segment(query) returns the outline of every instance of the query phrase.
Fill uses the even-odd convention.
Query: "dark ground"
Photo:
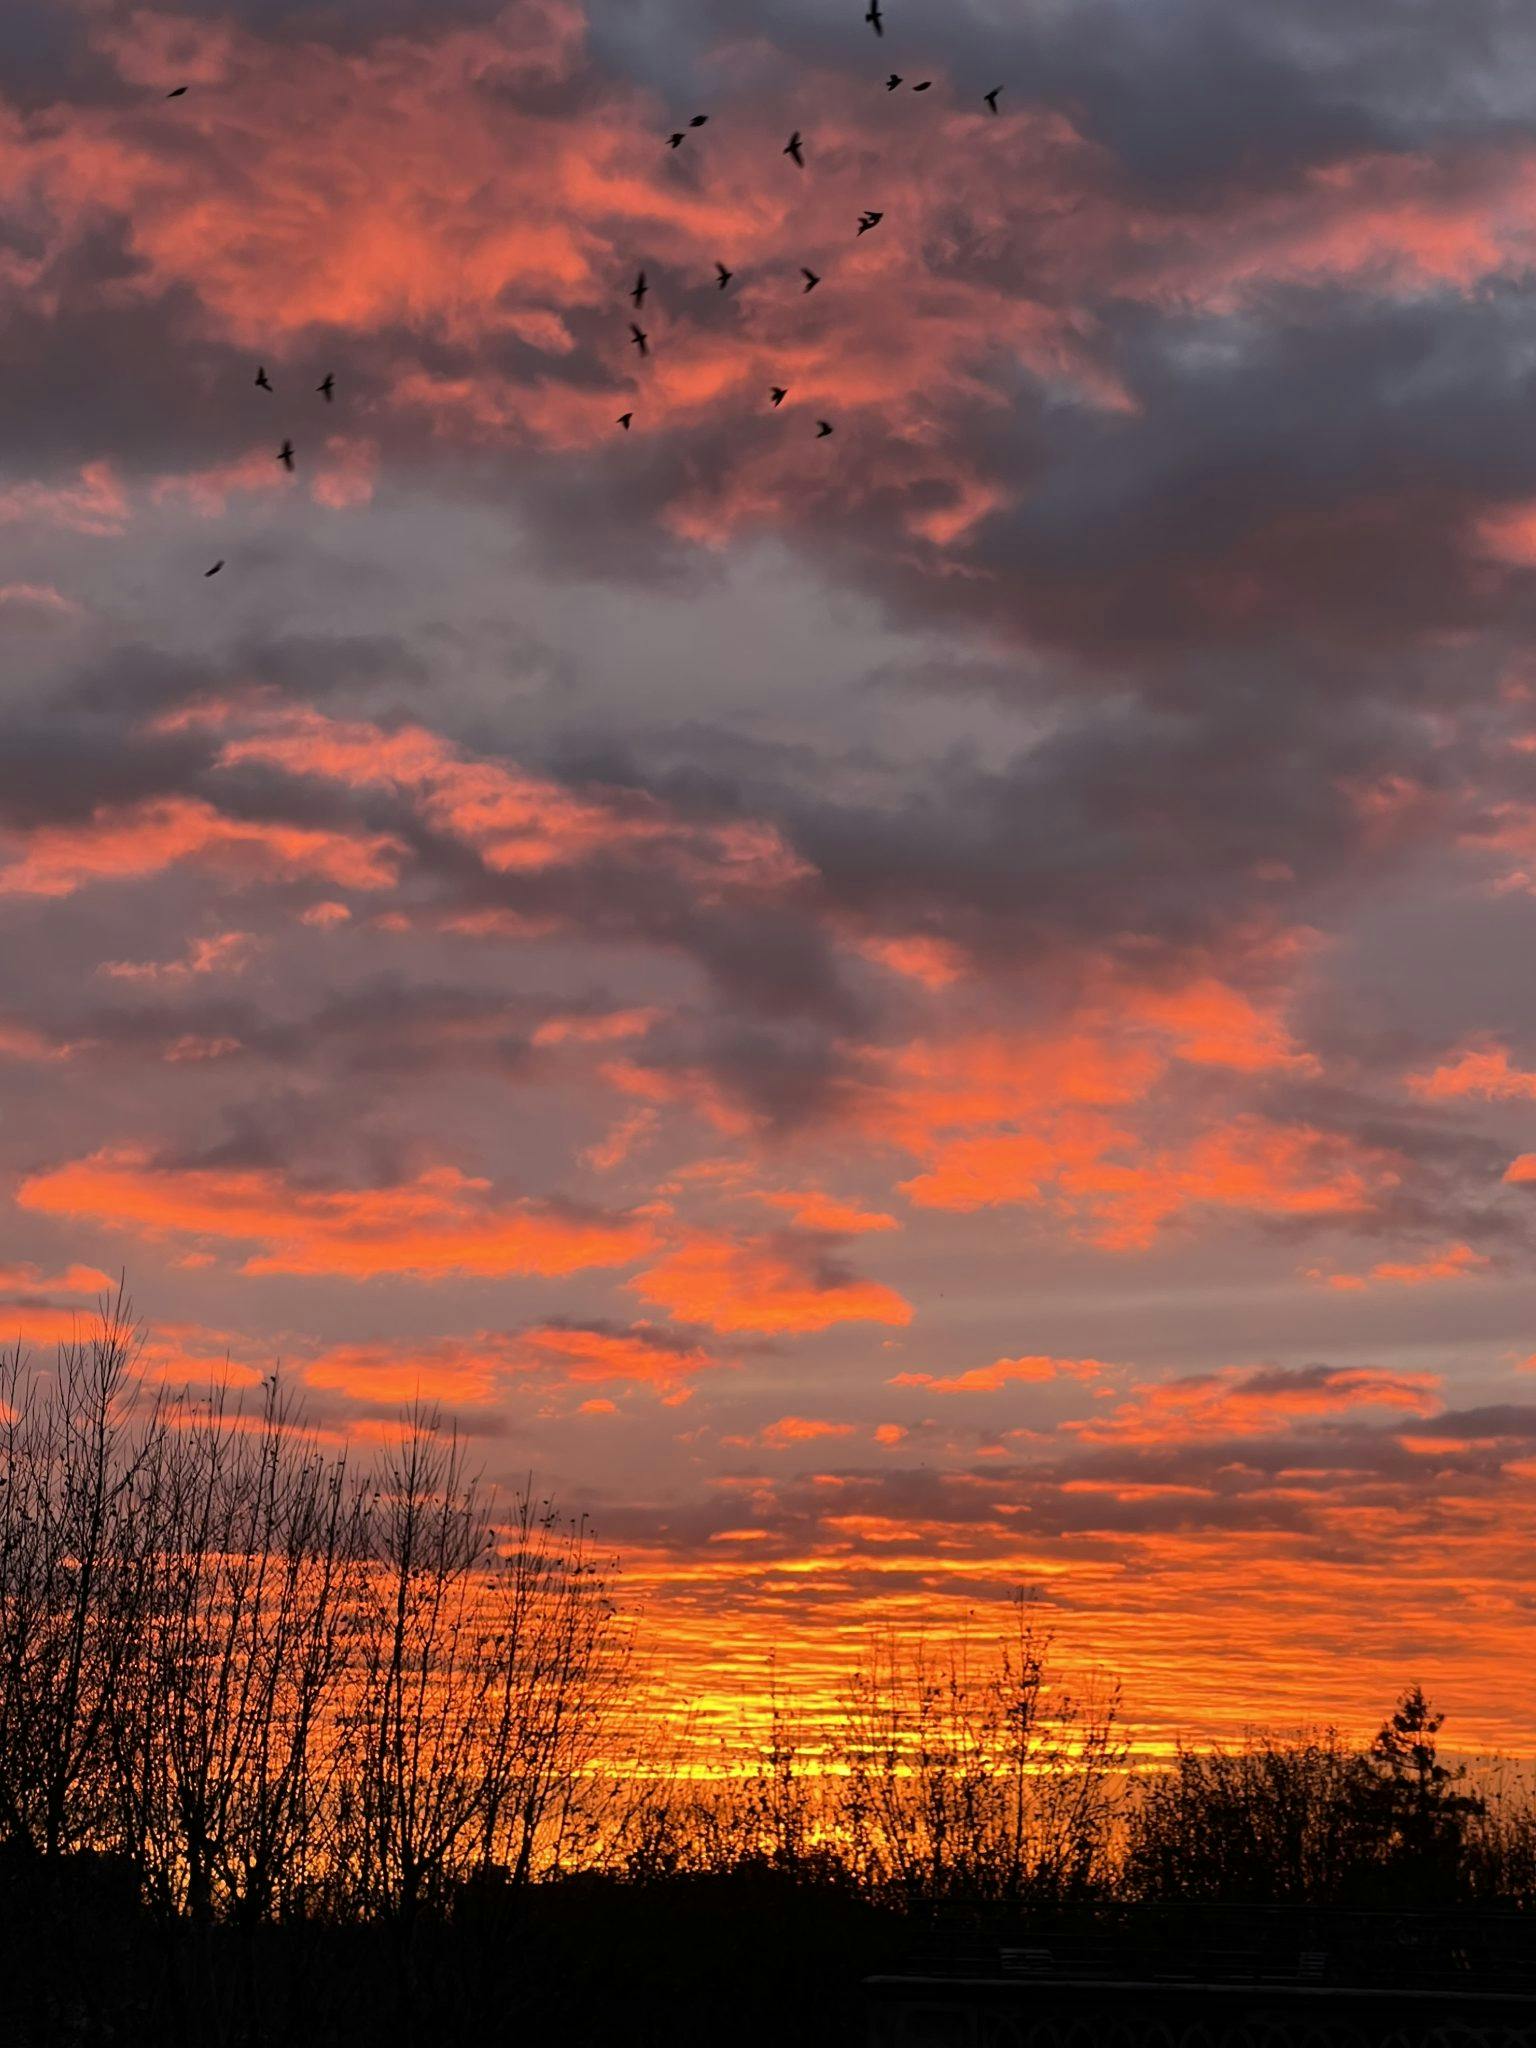
[[[930,1974],[951,1980],[1012,1978],[1015,1990],[993,1988],[1009,2007],[1086,2012],[1106,1995],[1122,2004],[1126,1980],[1157,1980],[1155,2003],[1241,2005],[1247,1993],[1327,2019],[1330,1987],[1342,1989],[1338,2012],[1358,2024],[1360,1985],[1465,2004],[1459,2022],[1504,1997],[1531,2008],[1517,2017],[1536,2039],[1536,1915],[1469,1908],[1422,1912],[1213,1906],[1105,1907],[1022,1917],[974,1908],[902,1913],[835,1881],[750,1865],[717,1875],[652,1876],[639,1883],[590,1876],[518,1890],[496,1885],[462,1890],[450,1915],[422,1918],[411,1928],[310,1923],[254,1927],[166,1925],[143,1907],[130,1869],[92,1856],[54,1863],[0,1856],[0,2044],[14,2048],[320,2048],[442,2048],[480,2041],[672,2048],[695,2040],[737,2048],[792,2042],[810,2048],[857,2048],[869,2038],[868,1978]]]

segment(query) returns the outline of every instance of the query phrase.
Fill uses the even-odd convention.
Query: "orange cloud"
[[[1376,1264],[1363,1275],[1343,1273],[1328,1274],[1315,1269],[1309,1271],[1307,1277],[1320,1280],[1336,1291],[1359,1291],[1371,1285],[1419,1286],[1451,1279],[1470,1278],[1491,1269],[1492,1260],[1464,1243],[1456,1242],[1415,1262],[1387,1261]]]
[[[1204,1438],[1266,1434],[1287,1429],[1297,1421],[1340,1414],[1361,1406],[1385,1406],[1428,1417],[1439,1410],[1439,1376],[1420,1373],[1394,1373],[1364,1368],[1310,1368],[1295,1372],[1226,1368],[1217,1373],[1139,1386],[1107,1415],[1063,1423],[1062,1428],[1090,1443],[1176,1444]]]
[[[853,1425],[791,1415],[787,1415],[764,1427],[760,1434],[763,1444],[778,1448],[786,1448],[795,1444],[828,1438],[845,1437],[855,1433]]]
[[[1512,1067],[1509,1049],[1495,1040],[1481,1039],[1464,1048],[1457,1056],[1427,1073],[1406,1076],[1406,1086],[1415,1093],[1430,1100],[1476,1097],[1489,1100],[1536,1099],[1536,1073]]]
[[[453,1406],[490,1404],[500,1394],[506,1370],[503,1339],[492,1337],[477,1339],[438,1338],[416,1344],[358,1342],[332,1346],[305,1364],[302,1375],[309,1386],[362,1402],[405,1405],[419,1399]]]
[[[947,941],[925,935],[861,935],[851,941],[859,953],[894,973],[915,981],[935,992],[950,985],[963,973],[964,962],[960,950]]]
[[[1529,1184],[1536,1181],[1536,1153],[1526,1153],[1516,1157],[1507,1168],[1502,1178],[1506,1184],[1517,1185]]]
[[[789,1191],[759,1192],[756,1199],[770,1206],[786,1211],[797,1228],[838,1234],[858,1234],[899,1229],[897,1219],[883,1212],[866,1210],[815,1189],[798,1192]]]
[[[402,1403],[418,1399],[486,1405],[502,1397],[513,1380],[532,1378],[544,1383],[573,1386],[620,1384],[649,1386],[665,1398],[697,1374],[721,1363],[698,1343],[642,1321],[626,1327],[540,1324],[518,1332],[482,1331],[471,1336],[350,1343],[328,1347],[303,1366],[307,1384],[366,1402]],[[597,1399],[583,1403],[581,1413],[616,1412],[613,1402]]]
[[[1087,1381],[1111,1369],[1099,1360],[1055,1358],[1044,1354],[999,1359],[989,1366],[972,1369],[958,1376],[944,1377],[921,1373],[904,1373],[887,1380],[888,1385],[907,1387],[923,1387],[940,1394],[996,1392],[1013,1383],[1041,1384],[1065,1376]]]
[[[34,1263],[0,1266],[0,1291],[22,1290],[98,1296],[114,1292],[117,1284],[109,1275],[97,1268],[75,1263],[59,1273],[46,1276]]]
[[[1518,501],[1477,515],[1472,522],[1471,535],[1474,544],[1480,551],[1505,564],[1520,567],[1536,566],[1536,501]]]
[[[393,883],[403,849],[396,840],[379,835],[354,836],[293,824],[232,819],[201,798],[165,797],[123,807],[100,806],[84,824],[39,827],[24,835],[11,834],[15,851],[8,865],[0,866],[0,895],[64,896],[95,882],[144,879],[184,862],[206,867],[240,882],[315,877],[348,887],[377,890]]]
[[[538,1325],[519,1334],[514,1351],[518,1360],[557,1371],[561,1377],[575,1383],[604,1383],[617,1381],[664,1387],[720,1364],[704,1347],[643,1321],[621,1329],[554,1324]]]
[[[820,1244],[784,1236],[733,1238],[698,1230],[689,1234],[658,1263],[627,1284],[645,1300],[661,1305],[681,1320],[700,1323],[722,1332],[814,1333],[844,1322],[870,1321],[901,1326],[911,1321],[912,1306],[889,1286],[851,1276],[829,1260]]]
[[[295,776],[323,778],[353,789],[390,786],[411,798],[428,825],[473,847],[488,867],[499,873],[532,874],[624,851],[634,858],[647,850],[695,886],[704,902],[740,890],[779,891],[810,873],[770,826],[749,822],[691,824],[643,792],[616,790],[585,797],[505,762],[467,757],[448,741],[420,726],[403,726],[390,732],[370,723],[337,721],[311,709],[265,706],[255,701],[242,704],[211,703],[178,717],[178,722],[245,726],[219,753],[221,767],[259,761]]]
[[[579,1214],[525,1200],[498,1200],[487,1183],[446,1166],[425,1172],[411,1182],[385,1188],[315,1190],[272,1170],[160,1167],[141,1151],[106,1150],[23,1180],[15,1199],[28,1211],[93,1221],[155,1239],[169,1235],[253,1245],[240,1269],[247,1274],[295,1273],[362,1279],[383,1275],[429,1280],[525,1273],[556,1275],[629,1263],[653,1249],[654,1234],[644,1221]]]
[[[1325,1217],[1368,1210],[1399,1178],[1395,1160],[1345,1137],[1304,1125],[1281,1125],[1245,1114],[1180,1146],[1149,1151],[1133,1132],[1099,1117],[1080,1115],[1047,1120],[1038,1134],[963,1140],[937,1148],[932,1168],[901,1185],[914,1204],[963,1212],[999,1204],[1048,1202],[1093,1240],[1110,1249],[1144,1248],[1169,1219],[1195,1208],[1227,1209],[1261,1215]]]
[[[1192,1064],[1224,1067],[1243,1072],[1286,1070],[1305,1073],[1318,1071],[1318,1060],[1298,1049],[1277,1014],[1258,1005],[1251,997],[1212,976],[1204,976],[1171,991],[1139,988],[1130,999],[1131,1013],[1139,1023],[1165,1036],[1174,1056]]]
[[[631,1113],[618,1121],[602,1139],[585,1148],[581,1154],[582,1162],[595,1172],[610,1172],[624,1162],[634,1147],[654,1131],[659,1120],[655,1109],[642,1108]]]
[[[99,1302],[115,1294],[117,1283],[107,1274],[92,1267],[76,1264],[59,1273],[47,1274],[30,1262],[0,1267],[0,1346],[57,1344],[70,1341],[92,1325]],[[73,1303],[61,1303],[48,1298],[55,1295],[79,1297]]]
[[[655,1008],[636,1008],[598,1013],[572,1013],[548,1018],[535,1029],[532,1041],[535,1046],[544,1047],[568,1043],[581,1044],[606,1043],[641,1036],[650,1030],[662,1013]]]

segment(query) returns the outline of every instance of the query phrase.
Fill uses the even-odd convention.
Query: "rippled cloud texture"
[[[1536,838],[1536,23],[1495,0],[892,5],[877,45],[852,5],[538,1],[157,7],[22,0],[0,18],[0,1200],[0,1324],[46,1346],[127,1266],[167,1379],[284,1368],[306,1383],[318,1427],[369,1434],[418,1393],[441,1404],[504,1477],[532,1468],[620,1547],[683,1690],[725,1714],[780,1661],[827,1685],[873,1616],[942,1625],[1024,1582],[1038,1589],[1069,1660],[1121,1669],[1136,1721],[1161,1736],[1329,1714],[1364,1725],[1407,1678],[1433,1681],[1464,1739],[1532,1747]]]

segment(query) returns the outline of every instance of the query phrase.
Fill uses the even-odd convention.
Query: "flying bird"
[[[183,96],[189,90],[184,84],[169,91],[166,95],[167,99]]]
[[[877,36],[883,36],[883,17],[881,8],[878,0],[870,0],[870,5],[864,18],[873,29]]]
[[[820,419],[817,423],[817,431],[816,438],[823,438],[831,435],[834,430],[831,423]]]
[[[808,294],[821,280],[820,276],[808,268],[801,266],[801,274],[807,280],[803,290]]]
[[[883,218],[883,212],[867,210],[859,216],[857,232],[859,236],[878,225]]]
[[[276,459],[282,463],[287,471],[292,473],[295,467],[294,456],[295,451],[291,440],[285,440]]]
[[[204,572],[205,579],[213,576],[219,573],[225,565],[225,561],[222,557],[210,568]]]
[[[734,274],[731,270],[721,263],[717,261],[715,265],[718,288],[722,291],[726,289]]]
[[[633,413],[628,411],[624,414],[619,416],[617,422],[626,432],[629,431],[633,417]]]
[[[647,290],[646,273],[642,270],[637,273],[636,281],[629,295],[637,308],[641,306]]]
[[[630,329],[632,342],[637,348],[642,357],[648,356],[648,334],[634,323],[630,323]]]
[[[675,150],[680,146],[685,137],[683,131],[679,131],[671,134],[668,139],[668,146]]]
[[[804,158],[802,152],[802,141],[801,132],[797,130],[793,132],[782,153],[791,157],[798,167],[804,168]]]
[[[888,77],[886,84],[886,91],[891,92],[898,88],[903,81],[901,75],[893,72]]]
[[[335,381],[333,373],[328,373],[316,388],[318,393],[323,396],[327,403],[333,402]]]
[[[998,112],[997,100],[1002,88],[998,87],[991,90],[983,95],[984,99],[990,110],[995,116]]]
[[[689,126],[695,128],[701,127],[707,123],[709,116],[700,114],[690,118]]]
[[[256,386],[270,392],[273,388],[265,370],[264,366],[259,365],[254,382]]]
[[[770,400],[772,407],[778,408],[787,394],[786,387],[770,387]]]
[[[916,92],[923,92],[931,88],[932,80],[925,80],[914,85],[912,89]]]

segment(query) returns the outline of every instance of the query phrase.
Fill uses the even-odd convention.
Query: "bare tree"
[[[369,1560],[344,1719],[345,1793],[336,1810],[341,1864],[363,1908],[409,1922],[472,1875],[496,1871],[512,1882],[527,1882],[541,1856],[558,1866],[595,1827],[590,1810],[599,1782],[590,1771],[620,1695],[625,1646],[603,1567],[593,1556],[585,1525],[562,1524],[552,1507],[521,1496],[499,1541],[492,1499],[468,1468],[458,1439],[441,1431],[434,1414],[419,1409],[378,1463],[368,1519]]]
[[[103,1303],[95,1329],[62,1345],[51,1383],[41,1385],[18,1350],[5,1361],[0,1453],[5,1468],[0,1530],[0,1807],[9,1834],[49,1859],[98,1838],[112,1751],[110,1712],[132,1687],[141,1650],[153,1541],[144,1507],[145,1449],[161,1425],[154,1412],[135,1423],[136,1364],[143,1342],[128,1296],[121,1290]]]
[[[272,1376],[263,1386],[260,1409],[250,1414],[224,1387],[168,1407],[146,1463],[156,1537],[149,1612],[136,1684],[120,1704],[118,1797],[135,1857],[163,1899],[202,1921],[219,1910],[256,1920],[303,1883],[315,1855],[319,1797],[333,1764],[323,1718],[340,1686],[359,1569],[358,1504],[342,1459],[327,1461],[304,1440],[301,1412]]]

